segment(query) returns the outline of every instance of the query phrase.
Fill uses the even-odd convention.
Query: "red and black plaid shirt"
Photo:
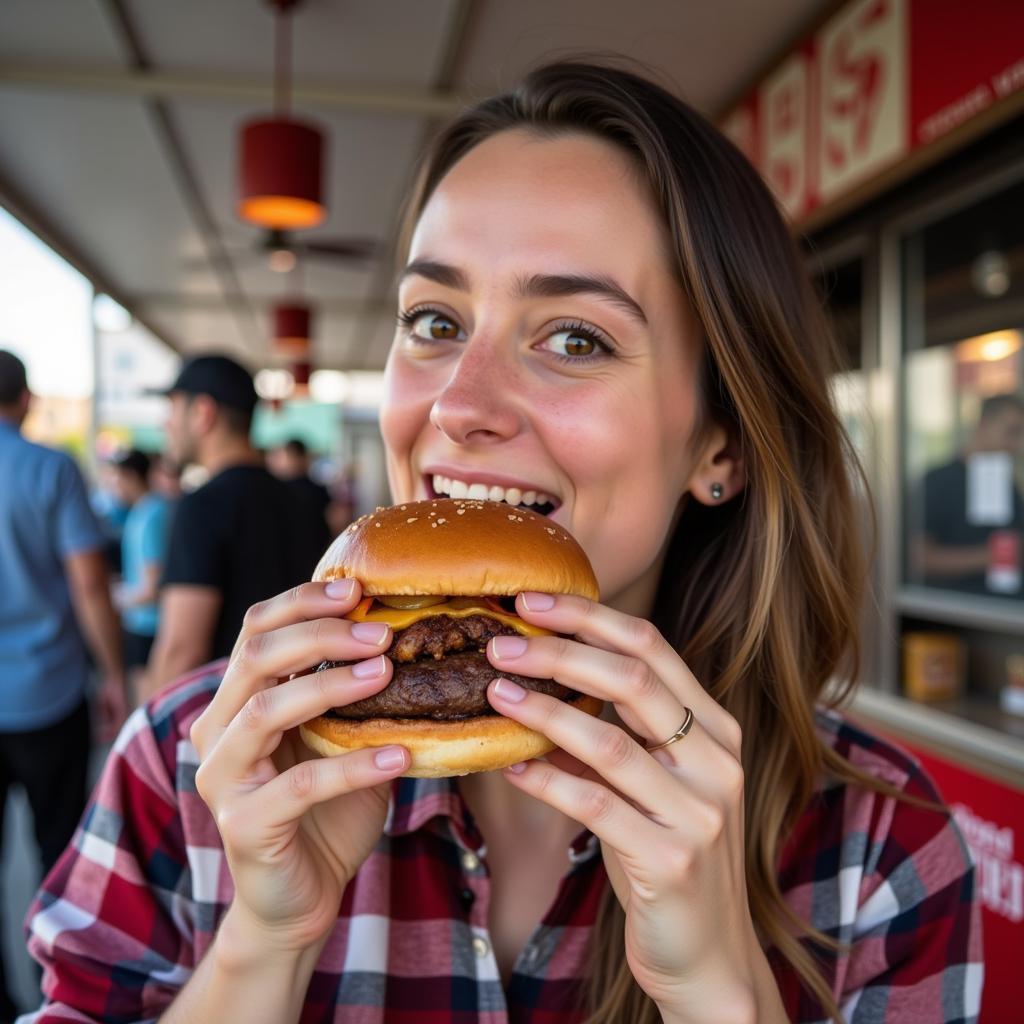
[[[193,782],[198,761],[188,728],[209,701],[225,669],[223,662],[200,669],[132,716],[120,735],[73,843],[45,882],[28,914],[29,949],[44,967],[45,1004],[21,1024],[63,1021],[137,1022],[154,1020],[168,1007],[210,945],[234,890],[216,827]],[[569,848],[557,896],[520,954],[507,987],[500,980],[487,925],[491,892],[483,841],[452,780],[395,780],[385,833],[344,893],[335,926],[313,975],[300,1021],[355,1024],[570,1024],[584,1020],[577,1006],[584,951],[607,880],[597,839],[584,830]],[[826,783],[799,822],[781,858],[779,880],[786,899],[802,918],[845,945],[823,962],[823,971],[849,1022],[968,1022],[977,1018],[982,978],[979,920],[973,898],[973,875],[965,846],[950,816],[849,786]],[[933,786],[907,756],[828,713],[818,719],[824,740],[862,769],[916,796],[935,799]],[[795,972],[768,951],[791,1021],[818,1021],[824,1013],[801,989]]]

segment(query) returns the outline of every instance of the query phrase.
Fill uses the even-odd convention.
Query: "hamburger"
[[[518,618],[514,597],[522,591],[574,594],[597,600],[597,581],[583,549],[560,525],[528,509],[499,502],[438,498],[379,509],[354,521],[331,545],[313,573],[316,582],[351,577],[361,581],[363,600],[345,617],[354,621],[386,622],[393,628],[393,642],[385,654],[394,663],[393,679],[383,690],[363,700],[334,709],[300,727],[301,738],[312,751],[330,756],[372,746],[398,744],[409,748],[412,760],[406,776],[443,777],[496,769],[546,753],[555,745],[542,735],[494,711],[486,697],[487,684],[500,675],[528,689],[546,693],[596,716],[604,702],[570,689],[557,682],[501,672],[488,662],[485,651],[489,639],[502,635],[544,636],[553,634]],[[324,662],[320,670],[350,662]]]

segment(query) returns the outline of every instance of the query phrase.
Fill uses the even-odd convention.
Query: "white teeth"
[[[511,505],[539,505],[554,504],[553,499],[545,493],[532,490],[523,491],[515,487],[506,488],[496,485],[488,485],[480,483],[469,484],[463,481],[447,478],[439,473],[432,476],[433,489],[438,496],[446,496],[456,499],[503,501]]]

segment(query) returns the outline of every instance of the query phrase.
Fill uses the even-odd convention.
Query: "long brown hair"
[[[531,72],[513,92],[483,101],[448,124],[427,147],[407,207],[399,251],[406,254],[416,221],[440,180],[468,150],[498,132],[520,127],[546,138],[580,131],[610,142],[628,153],[652,191],[672,247],[676,273],[704,332],[702,422],[726,425],[741,444],[748,480],[744,495],[718,508],[687,501],[670,542],[652,618],[711,694],[738,719],[744,734],[746,874],[751,913],[761,941],[788,962],[827,1013],[838,1018],[839,1010],[812,952],[834,946],[796,917],[783,900],[775,875],[780,843],[826,771],[857,783],[867,781],[816,736],[813,715],[826,683],[839,678],[850,688],[858,672],[858,623],[866,571],[850,474],[861,470],[829,400],[828,375],[836,367],[834,345],[793,241],[767,188],[740,152],[700,115],[660,86],[614,62],[574,60],[549,64]],[[631,977],[623,950],[624,913],[609,885],[592,934],[585,991],[591,1024],[658,1021],[656,1007]]]

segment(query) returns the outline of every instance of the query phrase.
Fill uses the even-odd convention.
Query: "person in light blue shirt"
[[[117,618],[110,598],[108,568],[102,553],[104,538],[91,509],[80,472],[70,456],[29,442],[20,433],[31,399],[23,363],[11,353],[0,350],[0,842],[7,792],[15,784],[24,788],[34,820],[41,869],[48,872],[71,839],[86,802],[86,773],[91,738],[87,696],[93,662],[102,676],[96,699],[101,735],[111,739],[125,717],[124,679]],[[0,956],[0,1021],[13,1017],[16,1011],[6,986]]]
[[[113,461],[116,496],[129,508],[121,540],[122,585],[117,592],[117,603],[122,616],[123,654],[126,670],[144,669],[158,626],[158,590],[169,541],[172,501],[150,486],[151,459],[139,449],[131,449]]]

